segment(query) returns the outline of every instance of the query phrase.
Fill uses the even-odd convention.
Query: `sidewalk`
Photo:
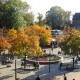
[[[68,79],[68,80],[72,80],[74,77],[76,80],[80,80],[80,74],[79,70],[80,72],[79,68],[78,70],[75,70],[71,72],[63,70],[58,70],[59,65],[57,64],[51,64],[50,67],[50,74],[49,71],[49,65],[40,65],[40,69],[36,71],[26,71],[18,69],[17,72],[17,77],[21,79],[19,80],[35,80],[36,76],[39,75],[40,75],[41,79],[42,80],[63,80],[63,74],[65,73]],[[0,80],[15,80],[15,74],[14,69],[14,65],[11,65],[13,66],[8,68],[5,66],[0,65]],[[17,68],[20,68],[20,66],[17,66]]]
[[[46,65],[40,65],[40,66],[39,70],[32,70],[32,67],[26,71],[25,69],[25,71],[21,69],[19,68],[21,68],[20,63],[21,65],[20,60],[17,60],[17,78],[20,78],[20,80],[35,80],[36,76],[39,75],[40,75],[41,79],[42,80],[63,80],[63,74],[65,73],[68,79],[69,80],[73,80],[71,79],[75,78],[75,80],[80,80],[80,69],[77,69],[73,71],[67,71],[63,69],[61,70],[57,69],[59,68],[59,64],[51,64],[50,67],[50,74],[49,71],[49,65],[48,64]],[[15,70],[15,65],[13,64],[12,63],[11,67],[6,67],[6,65],[1,65],[0,63],[0,80],[15,80],[15,73],[14,68]],[[66,58],[65,60],[63,57],[63,62],[65,63],[66,62],[71,60]],[[54,53],[56,53],[56,49],[58,51],[56,48],[54,51]]]

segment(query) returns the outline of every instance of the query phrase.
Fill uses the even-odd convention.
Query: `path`
[[[17,77],[21,79],[19,80],[35,80],[36,76],[39,75],[40,75],[41,79],[42,80],[63,80],[63,75],[65,72],[68,79],[69,80],[73,80],[71,79],[75,78],[75,80],[80,80],[80,69],[76,69],[76,70],[69,72],[71,71],[67,71],[63,69],[61,70],[58,69],[59,65],[60,64],[51,64],[50,67],[50,74],[49,71],[49,65],[40,65],[40,66],[39,70],[35,71],[25,71],[18,69],[17,72]],[[0,65],[0,80],[15,80],[14,69],[14,64],[12,64],[12,67],[7,68],[6,66]],[[59,48],[55,48],[52,54],[57,54],[57,53],[60,49]],[[20,60],[17,60],[17,68],[20,68]],[[65,62],[69,61],[70,63],[71,59],[66,58],[68,59],[63,59],[64,63]],[[47,52],[48,54],[50,51],[50,49],[48,49]]]

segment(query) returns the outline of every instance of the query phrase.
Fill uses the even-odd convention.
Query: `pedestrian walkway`
[[[76,80],[80,80],[80,69],[76,69],[72,71],[66,71],[65,69],[59,70],[59,64],[58,63],[54,64],[50,64],[50,73],[49,70],[49,65],[48,64],[46,65],[40,65],[39,69],[37,70],[32,70],[32,68],[25,70],[25,71],[21,69],[20,63],[21,65],[20,60],[17,60],[17,77],[21,79],[19,80],[35,80],[37,75],[40,75],[41,80],[63,80],[63,74],[65,73],[67,77],[68,80],[72,80],[74,78]],[[6,65],[0,65],[0,80],[15,80],[15,73],[14,68],[15,70],[15,65],[13,64],[12,63],[11,67],[6,67]],[[68,61],[69,62],[72,60],[68,58],[63,58],[63,61],[64,63]],[[52,52],[55,53],[59,50],[61,50],[57,48],[57,49]],[[49,50],[50,52],[50,49]]]

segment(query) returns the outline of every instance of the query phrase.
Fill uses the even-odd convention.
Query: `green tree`
[[[72,29],[71,32],[65,35],[64,36],[62,39],[61,41],[60,39],[60,44],[62,51],[64,51],[65,54],[73,55],[74,56],[73,59],[73,69],[74,67],[74,57],[78,55],[79,52],[80,54],[80,31],[75,29]]]
[[[25,27],[29,22],[29,20],[25,21],[27,20],[25,20],[23,15],[25,15],[29,17],[33,16],[31,15],[26,15],[30,13],[28,11],[30,7],[29,6],[27,3],[28,2],[23,2],[20,0],[8,0],[7,2],[3,3],[0,1],[0,27],[4,27],[8,29],[12,28]]]
[[[33,24],[34,16],[32,13],[25,13],[27,14],[23,15],[24,19],[26,22],[27,26],[32,25]]]
[[[70,19],[69,21],[71,12],[67,11],[67,12],[62,9],[61,7],[55,6],[56,7],[52,7],[49,11],[46,12],[46,24],[50,26],[51,26],[52,29],[63,29],[64,26],[68,26],[70,23]]]
[[[36,23],[40,26],[44,26],[45,22],[45,20],[43,20],[43,15],[40,13],[38,13],[38,18],[37,16],[38,22]]]

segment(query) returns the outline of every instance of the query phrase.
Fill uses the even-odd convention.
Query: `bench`
[[[36,69],[39,69],[39,65],[35,63],[25,63],[27,64],[21,63],[21,67],[25,66],[29,68],[32,66],[33,67]]]

